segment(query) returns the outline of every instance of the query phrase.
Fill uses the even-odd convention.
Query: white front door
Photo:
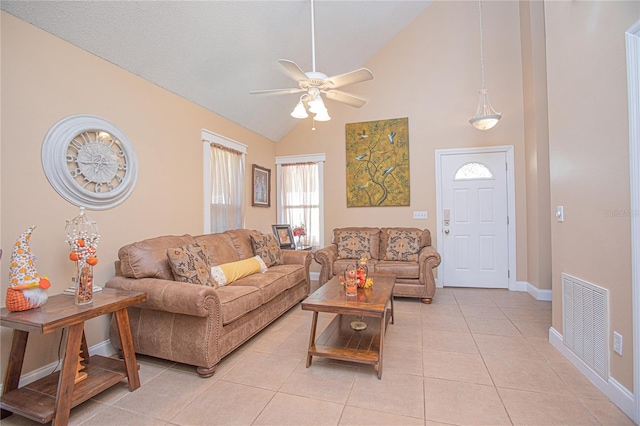
[[[441,197],[442,197],[440,217],[441,225],[443,276],[441,281],[444,286],[492,288],[509,288],[509,254],[506,156],[505,152],[472,153],[446,154],[441,156],[440,172]]]

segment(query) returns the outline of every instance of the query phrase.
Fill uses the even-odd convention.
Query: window
[[[315,155],[276,157],[277,173],[277,211],[279,223],[290,224],[293,228],[304,223],[306,230],[305,244],[317,247],[322,247],[324,243],[323,187],[323,163],[325,159],[325,154],[315,154]]]
[[[216,233],[231,229],[244,228],[244,177],[246,146],[211,132],[202,130],[202,138],[204,145],[204,207],[204,233]]]
[[[485,179],[493,179],[494,177],[491,171],[483,164],[474,162],[470,162],[465,164],[458,169],[455,174],[454,180],[462,180]]]

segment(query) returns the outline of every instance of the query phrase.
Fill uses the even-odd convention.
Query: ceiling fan
[[[335,89],[373,79],[373,75],[370,70],[363,68],[340,75],[329,77],[323,73],[316,71],[315,58],[314,2],[311,0],[311,26],[312,48],[312,71],[306,73],[293,61],[282,59],[278,60],[289,76],[298,83],[298,88],[274,89],[251,91],[250,94],[289,94],[304,93],[291,114],[294,118],[304,118],[308,117],[304,104],[306,102],[309,108],[309,112],[314,113],[314,119],[318,121],[326,121],[330,120],[327,110],[323,103],[321,93],[329,99],[359,108],[366,104],[366,100],[352,94]]]

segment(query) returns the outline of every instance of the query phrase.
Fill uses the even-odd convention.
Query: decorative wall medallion
[[[105,210],[116,206],[121,203],[131,194],[137,181],[138,165],[136,154],[132,144],[123,132],[107,120],[91,115],[74,115],[61,119],[49,130],[43,142],[41,155],[43,168],[50,183],[61,196],[73,204],[95,210]]]

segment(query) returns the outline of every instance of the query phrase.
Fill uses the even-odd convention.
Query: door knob
[[[450,230],[449,232],[449,229],[445,229],[444,232],[445,234],[449,234]]]

